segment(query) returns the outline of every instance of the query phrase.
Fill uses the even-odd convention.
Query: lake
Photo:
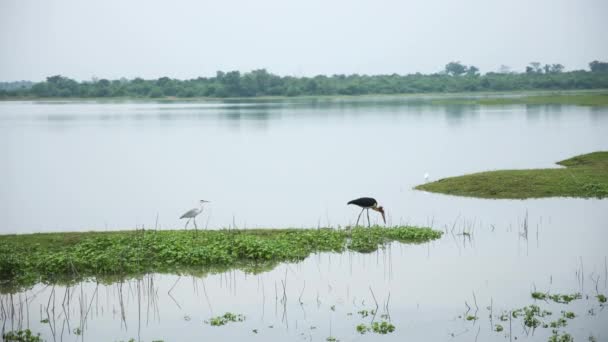
[[[0,102],[0,234],[63,231],[136,229],[182,229],[179,216],[203,199],[211,201],[197,220],[199,229],[306,227],[343,227],[354,224],[360,211],[345,203],[360,196],[373,196],[386,208],[388,225],[406,224],[428,226],[445,232],[441,239],[421,245],[393,243],[375,253],[316,254],[299,263],[282,264],[266,272],[252,275],[239,270],[196,275],[157,274],[105,284],[92,281],[65,286],[40,284],[22,292],[1,294],[0,317],[5,331],[28,327],[48,340],[186,340],[325,340],[332,336],[342,341],[405,340],[506,341],[510,330],[520,340],[547,340],[552,329],[527,330],[521,319],[501,322],[497,315],[534,303],[530,292],[581,293],[584,297],[568,305],[542,301],[535,304],[554,312],[550,320],[559,319],[561,309],[577,313],[564,329],[577,340],[608,339],[605,310],[594,296],[607,293],[608,200],[560,198],[529,200],[486,200],[425,193],[411,188],[428,180],[486,170],[555,167],[555,162],[577,155],[608,148],[608,108],[568,106],[503,106],[431,105],[425,97],[381,97],[211,101],[70,101]],[[391,321],[397,330],[384,336],[357,333],[355,326],[373,321]],[[215,328],[203,322],[226,312],[244,314],[246,320]],[[357,313],[375,308],[378,302],[377,317]],[[373,212],[372,225],[382,220]],[[496,324],[501,324],[505,331],[495,332]]]

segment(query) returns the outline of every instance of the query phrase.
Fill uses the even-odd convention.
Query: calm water
[[[597,305],[596,292],[607,294],[606,245],[608,238],[608,200],[560,198],[522,201],[469,199],[412,191],[427,171],[432,179],[489,169],[555,167],[554,162],[582,153],[608,149],[608,109],[567,106],[431,106],[409,98],[369,98],[353,100],[306,100],[220,103],[92,102],[0,102],[0,234],[47,231],[132,229],[136,227],[181,228],[178,217],[202,198],[212,201],[198,220],[199,226],[240,228],[342,226],[353,224],[359,212],[344,203],[363,194],[376,197],[387,210],[389,224],[428,225],[448,232],[439,240],[421,246],[395,244],[372,254],[317,254],[298,264],[283,264],[268,272],[254,275],[236,271],[199,277],[156,274],[115,284],[82,283],[72,287],[38,285],[23,293],[1,295],[4,330],[28,326],[50,340],[162,339],[166,341],[211,339],[300,340],[323,341],[331,335],[343,341],[379,339],[377,334],[358,335],[354,326],[371,321],[371,317],[361,318],[356,311],[375,308],[372,290],[380,306],[378,315],[388,313],[397,330],[382,340],[408,340],[505,341],[509,322],[496,322],[498,313],[533,303],[529,296],[532,289],[590,295],[569,305],[540,303],[559,317],[559,310],[570,310],[579,315],[564,328],[578,340],[586,340],[591,334],[601,340],[608,339],[605,310]],[[246,315],[246,321],[218,328],[203,324],[203,320],[228,311]],[[551,329],[539,329],[527,336],[520,321],[513,321],[513,335],[525,340],[546,340]],[[475,311],[478,321],[463,320],[468,304]],[[506,332],[493,333],[491,323],[502,323]],[[458,234],[464,230],[473,232],[470,239]],[[495,318],[488,320],[490,303]],[[527,214],[528,235],[523,233]],[[282,281],[287,284],[284,302]]]

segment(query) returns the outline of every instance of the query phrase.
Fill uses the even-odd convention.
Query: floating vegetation
[[[606,303],[607,299],[605,295],[601,294],[598,294],[596,297],[601,304]]]
[[[574,339],[570,334],[563,332],[565,333],[560,334],[558,331],[554,330],[548,341],[551,342],[572,342],[575,340]]]
[[[230,322],[242,322],[246,319],[244,315],[227,312],[225,314],[221,316],[213,317],[204,323],[210,324],[212,326],[222,326]],[[257,330],[253,332],[257,332]]]
[[[386,321],[379,322],[372,322],[371,325],[360,324],[356,326],[356,331],[361,334],[364,334],[371,331],[378,334],[386,334],[391,333],[395,330],[395,326],[391,323]]]
[[[72,281],[93,277],[99,278],[141,274],[149,272],[165,272],[178,273],[203,267],[240,268],[254,272],[271,267],[281,262],[301,261],[315,252],[341,252],[347,249],[359,252],[371,252],[390,242],[420,243],[439,238],[442,232],[426,228],[399,226],[390,228],[374,227],[343,230],[329,229],[279,229],[180,231],[131,231],[0,235],[0,277],[4,289],[13,290],[40,282],[55,283],[61,281]]]
[[[373,332],[381,334],[386,334],[391,333],[395,330],[395,326],[392,324],[386,321],[381,321],[383,322],[373,322],[371,327]]]
[[[329,342],[335,342],[339,341],[338,339],[332,336],[330,336],[326,338],[326,341]]]
[[[539,318],[542,318],[553,314],[549,311],[541,310],[539,306],[535,305],[530,305],[525,307],[512,311],[512,317],[516,319],[523,316],[524,324],[525,326],[531,328],[536,328],[542,324]]]
[[[563,316],[566,318],[570,319],[574,319],[576,316],[574,312],[566,312],[562,311]]]
[[[532,298],[539,300],[551,300],[557,303],[569,304],[570,302],[574,300],[581,299],[582,297],[583,296],[579,293],[567,294],[557,294],[551,295],[547,293],[538,292],[534,292],[531,294]]]
[[[357,312],[361,317],[361,318],[365,318],[369,316],[370,315],[374,316],[376,313],[375,309],[369,310],[364,309]]]
[[[35,335],[28,329],[24,330],[20,330],[7,332],[2,335],[3,340],[7,342],[41,342],[42,340],[39,333]]]
[[[473,321],[478,319],[478,317],[473,315],[467,315],[466,318],[467,321]]]
[[[361,334],[364,334],[370,330],[370,329],[367,325],[363,324],[360,324],[356,326],[356,331]]]
[[[521,308],[509,311],[503,311],[496,315],[490,314],[490,319],[495,317],[502,322],[509,321],[509,330],[512,324],[511,320],[517,320],[521,319],[524,327],[532,330],[539,328],[551,329],[552,334],[549,339],[550,342],[569,342],[573,341],[573,337],[562,329],[568,326],[569,321],[574,319],[579,316],[573,311],[561,310],[560,316],[551,321],[549,317],[553,317],[553,312],[546,310],[537,305],[533,304]],[[561,304],[568,304],[575,300],[584,298],[581,293],[563,294],[553,294],[538,292],[532,292],[531,297],[537,300],[541,300]],[[504,328],[502,324],[495,324],[493,330],[496,332],[503,332]],[[592,308],[588,310],[589,315],[594,315],[594,309]],[[467,320],[473,316],[466,316]],[[492,307],[487,307],[490,312]],[[529,330],[525,329],[527,335]],[[511,329],[507,334],[511,334]],[[589,295],[585,298],[589,299]]]

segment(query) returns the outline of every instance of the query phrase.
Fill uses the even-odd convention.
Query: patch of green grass
[[[549,169],[509,170],[491,171],[441,179],[437,181],[416,186],[414,189],[460,196],[501,199],[518,199],[552,197],[567,197],[604,198],[608,197],[608,151],[601,151],[578,156],[556,163],[566,167]]]
[[[431,104],[444,105],[485,105],[489,106],[504,105],[568,105],[591,106],[608,106],[608,92],[593,92],[589,93],[571,92],[554,93],[538,95],[532,95],[528,94],[511,96],[489,96],[470,98],[472,97],[458,97],[444,98],[431,100]]]
[[[38,282],[56,283],[61,282],[71,282],[93,277],[100,281],[114,281],[126,276],[135,276],[150,272],[186,273],[209,272],[215,270],[222,271],[228,268],[238,268],[255,273],[272,268],[278,263],[299,261],[316,252],[341,252],[347,249],[360,252],[371,252],[390,242],[420,243],[439,238],[443,234],[431,228],[401,227],[388,228],[376,227],[345,230],[327,229],[277,229],[184,231],[130,231],[34,234],[20,235],[0,235],[0,291],[14,291],[21,287],[32,285]]]

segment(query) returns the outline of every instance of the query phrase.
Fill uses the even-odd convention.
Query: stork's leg
[[[358,217],[355,227],[358,227],[358,225],[360,218],[362,214],[365,209],[366,208],[363,208]]]
[[[370,219],[369,214],[369,208],[368,208],[366,213],[367,213],[368,224],[368,228],[371,227]]]

